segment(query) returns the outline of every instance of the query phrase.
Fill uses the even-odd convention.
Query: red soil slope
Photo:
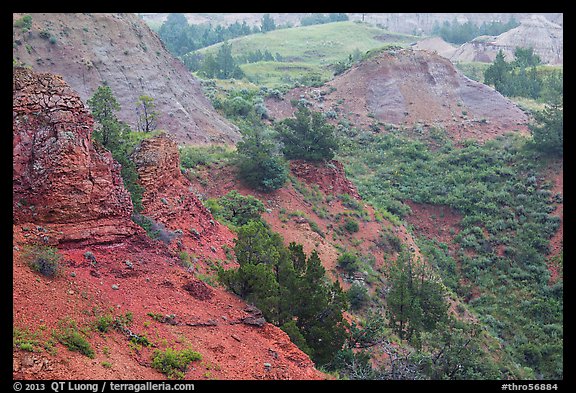
[[[214,166],[205,168],[199,174],[203,181],[194,185],[195,189],[206,198],[219,197],[234,189],[244,195],[253,195],[262,201],[268,210],[262,215],[274,231],[282,235],[286,243],[295,242],[303,245],[304,251],[308,254],[316,249],[327,272],[334,279],[338,279],[344,289],[348,289],[353,280],[365,281],[367,277],[364,271],[353,277],[345,277],[337,266],[337,260],[341,253],[341,247],[374,257],[374,269],[382,279],[385,268],[389,262],[396,259],[398,252],[379,245],[381,233],[390,232],[415,253],[416,258],[420,256],[419,250],[407,229],[402,225],[395,225],[378,215],[371,206],[363,203],[355,187],[345,176],[340,163],[335,161],[325,164],[311,164],[299,161],[292,161],[290,167],[293,181],[289,181],[283,188],[270,193],[259,193],[243,185],[234,168]],[[349,194],[365,213],[361,218],[354,215],[355,210],[345,205],[338,195]],[[359,232],[349,233],[340,229],[347,214],[354,218],[359,224]]]

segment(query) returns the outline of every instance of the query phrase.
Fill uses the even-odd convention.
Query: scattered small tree
[[[155,130],[157,123],[158,113],[155,109],[155,105],[154,100],[152,97],[145,95],[141,95],[136,103],[137,123],[137,128],[139,131],[148,132]]]
[[[244,74],[233,57],[231,44],[227,42],[223,42],[215,56],[211,54],[206,55],[198,73],[207,78],[230,79],[230,78],[241,79],[244,75]]]
[[[415,344],[419,342],[420,333],[433,331],[437,324],[446,320],[448,306],[444,298],[444,291],[442,286],[422,264],[413,262],[411,253],[402,250],[395,263],[389,269],[390,289],[386,297],[390,324],[393,330],[398,334],[401,339],[412,340]]]
[[[142,186],[138,183],[138,174],[135,165],[130,156],[134,148],[134,144],[126,136],[131,133],[129,126],[125,123],[118,120],[115,114],[116,111],[120,110],[120,106],[115,98],[111,89],[107,86],[100,86],[91,98],[87,102],[91,110],[92,114],[99,124],[93,133],[94,140],[99,142],[111,152],[114,159],[121,164],[121,174],[124,185],[130,193],[135,212],[140,212],[143,208],[141,201],[144,190]]]
[[[529,127],[536,148],[542,151],[556,155],[563,156],[563,100],[562,95],[557,95],[552,97],[546,105],[544,110],[534,112],[534,122]]]
[[[264,14],[261,20],[261,31],[264,33],[275,30],[276,29],[276,25],[274,19],[269,15],[271,14]]]
[[[493,63],[485,70],[484,77],[484,83],[494,85],[494,87],[497,91],[502,93],[505,90],[508,76],[508,74],[511,70],[511,66],[505,61],[503,51],[499,50]]]

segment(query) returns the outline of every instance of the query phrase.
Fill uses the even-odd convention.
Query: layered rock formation
[[[13,26],[13,59],[32,66],[35,70],[60,75],[76,91],[84,102],[93,95],[97,88],[104,83],[110,86],[121,107],[117,117],[135,129],[137,124],[136,103],[140,95],[147,95],[153,98],[158,114],[157,127],[171,133],[179,143],[202,144],[234,143],[241,138],[237,128],[220,116],[203,94],[201,85],[181,63],[168,52],[156,34],[135,14],[43,13],[28,14],[32,17],[32,28],[28,30]],[[18,21],[24,14],[14,13],[13,20]]]
[[[144,207],[143,214],[159,222],[175,235],[173,246],[192,254],[209,256],[225,261],[226,256],[221,246],[233,247],[234,234],[225,226],[214,220],[213,216],[197,197],[190,182],[180,171],[180,165],[178,147],[174,140],[166,133],[144,140],[134,153],[132,157],[137,167],[139,178],[139,182],[144,188],[142,203]]]
[[[437,54],[426,51],[405,49],[396,51],[384,51],[350,69],[329,82],[323,90],[309,88],[295,89],[288,93],[283,101],[268,99],[267,104],[272,116],[279,118],[290,116],[294,109],[290,107],[290,100],[304,98],[311,102],[314,110],[331,111],[346,119],[352,125],[366,129],[384,130],[386,123],[407,128],[418,127],[422,128],[441,127],[447,130],[450,137],[456,140],[467,139],[485,140],[508,132],[527,131],[528,115],[509,100],[493,89],[470,79],[457,70],[449,60]]]
[[[516,48],[533,48],[535,54],[539,56],[544,64],[549,64],[556,65],[563,64],[563,26],[552,22],[543,16],[534,15],[529,18],[524,19],[520,21],[520,26],[503,33],[497,36],[482,36],[460,46],[449,58],[455,62],[493,62],[498,52],[502,50],[507,61],[514,61],[514,52]]]
[[[136,229],[130,218],[132,207],[130,196],[124,187],[120,174],[120,167],[108,151],[94,147],[91,140],[93,118],[77,95],[60,77],[45,73],[35,73],[25,68],[15,68],[13,76],[13,216],[16,224],[30,222],[55,225],[56,230],[47,238],[50,243],[69,242],[110,242],[134,234]]]

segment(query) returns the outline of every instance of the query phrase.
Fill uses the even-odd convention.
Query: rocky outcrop
[[[180,172],[180,165],[178,147],[169,134],[161,134],[144,140],[131,156],[137,168],[140,183],[145,190],[142,199],[143,210],[142,214],[162,224],[168,232],[168,238],[173,237],[170,242],[173,247],[197,255],[209,255],[222,260],[227,259],[222,247],[226,245],[232,249],[234,236],[228,228],[217,222],[209,211],[195,194],[191,182]]]
[[[61,77],[46,73],[37,73],[25,68],[15,68],[13,76],[13,219],[15,224],[30,222],[45,224],[52,224],[53,232],[46,241],[54,243],[67,242],[108,242],[134,234],[136,229],[130,219],[132,205],[129,193],[124,187],[120,174],[120,167],[109,152],[92,144],[91,137],[93,119],[79,97],[64,81]]]
[[[202,144],[231,144],[241,139],[237,128],[218,114],[203,93],[201,85],[178,59],[174,58],[166,49],[156,34],[135,14],[83,13],[32,13],[32,27],[29,31],[13,26],[13,59],[32,66],[35,70],[60,75],[76,91],[84,102],[93,95],[97,88],[104,83],[110,86],[121,107],[117,117],[135,129],[137,122],[135,105],[140,95],[147,95],[153,98],[158,115],[157,127],[171,133],[179,143]],[[17,21],[23,14],[15,13],[12,20]]]
[[[425,50],[429,51],[434,52],[446,58],[451,58],[454,53],[458,48],[457,47],[445,41],[440,37],[433,36],[435,37],[428,37],[424,39],[418,41],[411,45],[411,48],[415,50]]]

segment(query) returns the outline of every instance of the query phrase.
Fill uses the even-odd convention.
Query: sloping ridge
[[[80,379],[149,380],[167,378],[151,366],[154,350],[191,348],[202,356],[202,361],[197,361],[182,374],[187,379],[325,379],[326,375],[316,370],[310,358],[295,346],[282,330],[264,321],[258,310],[221,288],[211,287],[196,277],[196,270],[183,268],[177,251],[196,252],[198,258],[225,258],[224,246],[231,246],[231,232],[212,219],[211,215],[188,190],[189,184],[178,171],[177,147],[163,135],[148,142],[138,153],[139,170],[148,188],[144,200],[144,211],[151,213],[170,230],[183,227],[179,239],[168,243],[148,238],[142,229],[131,222],[132,204],[119,175],[119,166],[108,152],[93,146],[91,139],[93,120],[77,94],[58,76],[46,73],[39,74],[24,68],[15,68],[13,83],[13,158],[13,325],[15,330],[36,335],[27,348],[13,344],[13,379],[55,380]],[[33,245],[43,248],[48,245],[59,247],[63,272],[54,278],[33,271],[26,263],[27,248]],[[94,352],[92,358],[70,350],[56,340],[52,332],[62,330],[62,324],[78,326],[77,335],[88,342]],[[95,324],[99,318],[129,316],[132,321],[121,329],[97,330]],[[146,163],[158,164],[177,185],[172,190],[166,181],[153,184],[154,174]],[[151,342],[151,347],[130,341],[134,334]],[[193,224],[200,229],[195,235],[187,231]],[[159,197],[168,203],[164,209],[159,208]],[[150,315],[171,316],[167,319],[153,319]]]
[[[443,40],[441,37],[433,36],[420,40],[410,46],[415,50],[426,50],[437,53],[442,56],[450,59],[458,48],[452,44],[449,43]]]
[[[533,48],[535,54],[539,56],[544,64],[559,65],[563,65],[563,27],[550,21],[543,16],[539,15],[532,15],[531,18],[525,19],[521,21],[519,26],[497,36],[486,36],[478,37],[470,42],[464,44],[458,48],[450,58],[454,62],[470,62],[474,61],[485,62],[493,62],[498,52],[502,50],[507,61],[512,61],[514,58],[514,52],[516,48]]]
[[[425,127],[439,126],[445,128],[454,140],[470,139],[486,140],[508,132],[520,131],[526,133],[528,117],[519,107],[490,87],[467,78],[447,59],[430,51],[404,49],[384,51],[353,67],[326,84],[322,90],[315,88],[293,90],[281,101],[267,100],[272,115],[281,118],[291,115],[290,100],[304,98],[313,104],[313,109],[325,112],[331,110],[344,117],[355,126],[367,129],[375,125],[382,130],[382,123],[411,128],[418,125]]]
[[[147,95],[153,98],[159,115],[157,127],[171,133],[178,143],[201,144],[233,144],[241,138],[237,128],[218,114],[203,93],[199,81],[195,79],[182,63],[171,55],[154,32],[135,14],[81,13],[33,13],[32,18],[32,29],[26,33],[19,27],[13,27],[13,57],[41,72],[50,72],[61,76],[78,93],[85,103],[102,83],[110,86],[122,108],[117,116],[135,128],[137,123],[135,105],[140,95]],[[15,13],[12,20],[16,21],[24,15]]]

